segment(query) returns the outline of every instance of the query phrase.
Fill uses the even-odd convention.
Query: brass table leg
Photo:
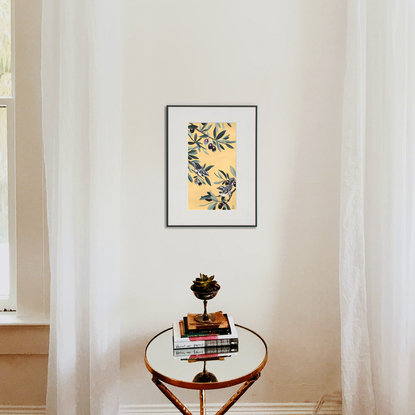
[[[206,394],[205,390],[200,390],[199,396],[200,400],[200,415],[206,415]]]
[[[247,390],[247,389],[251,387],[256,380],[260,377],[260,373],[259,373],[250,380],[245,382],[239,389],[228,401],[216,414],[217,415],[222,415],[226,413],[239,399]]]
[[[155,384],[160,390],[172,403],[183,415],[193,415],[178,398],[162,383],[161,384],[160,380],[153,376],[153,379],[152,379]]]
[[[224,405],[215,415],[224,415],[259,378],[261,373],[259,373],[248,381],[245,382],[238,390]],[[158,379],[153,375],[153,381],[160,390],[172,403],[183,415],[193,415],[178,398]],[[206,390],[199,390],[200,410],[200,415],[206,415]]]

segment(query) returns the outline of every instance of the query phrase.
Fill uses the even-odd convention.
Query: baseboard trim
[[[312,415],[316,403],[251,403],[243,404],[239,403],[234,405],[229,411],[229,415],[235,414],[242,415]],[[178,415],[178,410],[171,404],[162,404],[160,405],[121,405],[121,415]],[[0,415],[46,415],[45,406],[0,406]],[[341,415],[341,404],[335,403],[330,404],[319,410],[319,415]],[[215,415],[222,405],[220,404],[207,404],[207,415]],[[190,411],[195,414],[199,413],[199,408],[197,404],[192,404],[187,406]]]
[[[44,406],[16,406],[4,405],[0,405],[0,414],[3,415],[45,415],[46,411]]]
[[[311,415],[314,407],[315,407],[315,403],[274,403],[272,404],[235,404],[228,412],[229,414],[264,415]],[[172,404],[164,404],[162,405],[139,405],[123,406],[122,410],[122,414],[137,415],[177,415],[178,411]],[[210,415],[216,414],[222,405],[218,403],[219,404],[207,404],[207,414]],[[185,405],[194,414],[199,414],[199,406],[196,404]]]

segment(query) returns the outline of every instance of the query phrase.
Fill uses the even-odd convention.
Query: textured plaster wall
[[[346,2],[338,0],[269,0],[151,1],[123,0],[122,25],[124,101],[123,242],[122,250],[123,336],[122,344],[123,404],[167,403],[165,399],[152,383],[143,363],[144,346],[151,337],[188,312],[201,310],[201,304],[189,290],[192,279],[200,273],[215,274],[222,288],[209,307],[229,312],[238,323],[251,327],[264,336],[269,345],[269,362],[260,380],[243,398],[245,402],[268,402],[316,400],[323,394],[340,388],[340,334],[338,284],[338,233],[342,88],[345,65]],[[258,108],[258,224],[257,229],[165,228],[165,106],[169,104],[257,104]],[[197,394],[178,391],[186,402],[197,402]],[[209,402],[219,401],[230,394],[213,392]]]

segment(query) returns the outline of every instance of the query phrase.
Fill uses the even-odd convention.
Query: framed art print
[[[169,105],[167,109],[167,227],[190,226],[257,227],[256,163],[257,139],[257,106],[191,106]]]

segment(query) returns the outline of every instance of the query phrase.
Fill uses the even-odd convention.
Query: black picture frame
[[[257,132],[258,110],[257,105],[166,105],[166,226],[170,228],[180,227],[257,227]],[[196,123],[210,129],[209,124],[215,125],[214,131],[221,129],[226,130],[227,126],[235,125],[236,144],[232,144],[236,149],[236,163],[238,174],[236,198],[236,208],[233,210],[226,206],[228,210],[224,211],[217,209],[224,198],[218,199],[216,205],[212,208],[216,200],[205,210],[189,210],[187,204],[187,195],[186,164],[188,168],[189,181],[192,181],[189,172],[195,167],[189,167],[188,142],[193,133],[188,134],[189,123]],[[219,192],[213,183],[208,180],[210,186],[201,176],[203,183],[215,199],[220,196],[213,193]],[[213,141],[225,149],[228,142],[220,141]],[[201,151],[200,145],[195,142],[195,148]]]

